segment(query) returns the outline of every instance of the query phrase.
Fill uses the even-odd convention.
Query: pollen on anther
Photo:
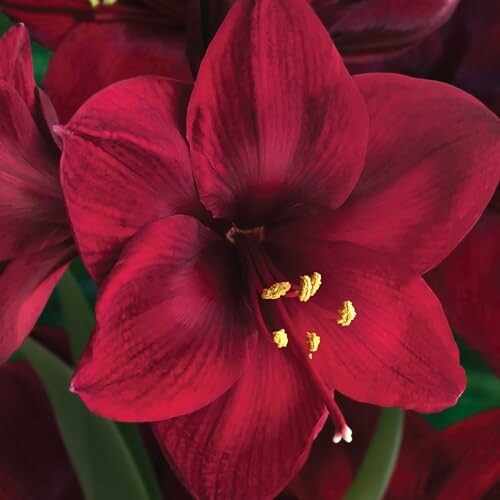
[[[315,295],[319,289],[322,283],[322,278],[321,274],[317,272],[313,272],[311,276],[311,297]]]
[[[273,284],[269,287],[262,290],[261,295],[262,299],[269,300],[275,300],[280,298],[287,294],[291,288],[291,284],[288,282],[278,282]]]
[[[286,347],[288,344],[288,337],[286,332],[282,327],[282,329],[275,331],[271,332],[273,333],[273,340],[276,345],[279,349]]]
[[[116,4],[118,0],[88,0],[92,8],[96,8],[100,5],[110,6]]]
[[[309,351],[309,358],[312,359],[312,354],[318,350],[320,342],[320,336],[319,336],[314,332],[306,332],[306,338]]]
[[[344,326],[349,326],[355,318],[357,314],[353,304],[350,300],[345,300],[342,304],[341,308],[338,311],[339,315],[339,319],[337,320],[337,324]]]
[[[300,276],[300,282],[299,295],[298,297],[301,302],[307,302],[311,296],[312,286],[312,284],[311,277],[307,275],[302,275],[304,276]]]

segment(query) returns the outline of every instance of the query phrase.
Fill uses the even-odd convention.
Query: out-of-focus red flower
[[[335,426],[334,440],[350,440],[350,430],[332,395],[333,388],[361,401],[432,411],[454,404],[464,386],[464,375],[458,363],[458,353],[440,305],[420,276],[447,255],[476,221],[494,191],[499,175],[500,121],[475,99],[450,86],[393,75],[349,76],[329,36],[310,7],[302,0],[241,0],[231,10],[203,59],[194,88],[162,77],[140,77],[112,85],[87,101],[66,126],[56,128],[63,141],[62,183],[77,242],[89,271],[103,287],[97,305],[97,327],[73,380],[73,388],[93,411],[112,419],[158,422],[155,430],[170,462],[193,494],[210,498],[267,498],[281,491],[303,462],[329,411]]]
[[[56,122],[55,114],[47,97],[36,87],[33,77],[29,39],[26,29],[21,25],[10,29],[0,41],[0,160],[0,361],[5,361],[22,342],[31,330],[57,282],[75,254],[59,179],[59,150],[48,129]]]
[[[406,415],[402,445],[392,480],[384,497],[387,500],[469,499],[473,500],[496,499],[500,492],[500,410],[491,410],[467,419],[439,432],[434,430],[420,417],[410,413]],[[344,497],[357,473],[375,428],[379,411],[376,407],[343,401],[343,408],[362,431],[352,443],[333,446],[329,439],[329,435],[323,431],[318,437],[304,466],[291,482],[288,489],[299,500],[339,500]]]
[[[186,4],[181,0],[112,2],[80,0],[50,0],[44,3],[22,0],[9,2],[0,2],[0,8],[16,19],[24,21],[36,39],[50,47],[56,49],[51,59],[44,82],[44,87],[55,107],[61,122],[66,122],[84,101],[97,91],[119,80],[145,74],[154,74],[172,77],[180,80],[193,81],[187,55],[185,28]]]
[[[42,386],[32,369],[26,362],[10,362],[0,366],[0,392],[2,396],[2,403],[0,407],[0,440],[1,444],[0,465],[0,498],[7,500],[81,500],[83,496],[58,431],[50,405]]]
[[[444,24],[454,12],[460,0],[415,0],[409,3],[398,0],[308,0],[330,33],[340,53],[346,61],[368,58],[397,53],[415,45],[421,40]],[[209,39],[213,36],[230,8],[237,0],[209,0],[202,5],[200,21]]]
[[[41,2],[37,0],[0,0],[0,9],[13,19],[25,23],[28,27],[34,39],[51,49],[55,49],[68,33],[82,23],[102,24],[109,25],[116,22],[125,23],[146,23],[150,25],[160,25],[172,28],[183,28],[186,21],[186,0],[56,0],[45,0]]]

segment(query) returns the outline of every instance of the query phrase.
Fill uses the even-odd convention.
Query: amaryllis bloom
[[[186,6],[180,0],[126,2],[122,1],[54,0],[43,3],[23,0],[10,2],[0,2],[0,7],[15,19],[24,21],[35,38],[50,47],[56,49],[51,59],[44,82],[44,88],[50,97],[62,123],[66,122],[83,102],[95,92],[119,80],[145,74],[156,74],[189,81],[192,77],[186,50],[185,17]]]
[[[49,402],[42,386],[35,373],[26,362],[10,362],[0,367],[0,389],[2,396],[2,404],[0,408],[0,440],[2,444],[2,450],[0,454],[0,498],[7,500],[19,499],[42,500],[79,500],[83,498],[78,482],[63,444]]]
[[[415,0],[409,3],[390,0],[363,0],[357,1],[335,0],[309,0],[316,12],[331,35],[344,60],[372,59],[400,52],[414,45],[445,23],[454,12],[460,0]],[[237,0],[208,0],[202,13],[205,32],[213,35],[230,7]]]
[[[97,326],[71,384],[92,411],[109,418],[130,421],[157,421],[156,434],[171,464],[194,495],[204,498],[270,498],[281,490],[305,461],[309,447],[329,414],[334,425],[333,441],[351,440],[351,430],[333,396],[334,389],[361,401],[433,412],[454,404],[466,384],[451,333],[440,304],[419,275],[436,264],[455,247],[483,211],[499,180],[500,122],[483,104],[451,86],[394,75],[372,75],[350,78],[329,36],[308,4],[301,0],[241,0],[231,10],[204,57],[194,87],[161,77],[139,77],[111,85],[88,100],[66,126],[55,129],[63,141],[62,184],[79,251],[93,277],[102,285],[96,309]]]
[[[76,252],[72,240],[59,179],[59,148],[48,130],[58,121],[49,100],[36,86],[34,81],[29,40],[26,30],[22,25],[10,29],[0,40],[0,168],[0,362],[5,361],[23,341],[33,327],[56,284]]]
[[[497,499],[500,493],[500,426],[500,410],[490,410],[457,423],[441,431],[433,430],[420,416],[410,413],[405,416],[404,433],[398,460],[384,500],[389,500],[468,499]],[[358,471],[376,426],[379,411],[376,407],[345,401],[344,406],[362,431],[351,445],[330,446],[328,434],[323,431],[318,437],[304,466],[290,484],[288,490],[299,500],[339,500],[344,498]]]
[[[0,10],[15,20],[26,23],[35,39],[50,49],[55,49],[67,34],[78,25],[86,23],[109,25],[116,22],[122,22],[129,23],[142,22],[152,25],[158,24],[169,27],[180,28],[184,26],[186,18],[186,2],[182,0],[45,0],[41,2],[34,0],[0,0]]]

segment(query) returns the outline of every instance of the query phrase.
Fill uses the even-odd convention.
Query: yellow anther
[[[317,272],[313,272],[311,276],[311,287],[312,285],[311,292],[311,297],[314,296],[319,289],[322,283],[322,278],[321,274]]]
[[[89,2],[92,8],[96,8],[100,5],[109,6],[116,4],[118,0],[89,0]]]
[[[277,346],[280,349],[286,347],[288,343],[288,337],[286,332],[282,327],[282,329],[275,331],[271,332],[273,333],[273,338],[274,342]]]
[[[291,288],[291,284],[288,282],[277,282],[272,285],[268,288],[263,289],[261,293],[261,297],[266,300],[275,300],[280,298],[284,296]]]
[[[311,297],[312,285],[311,277],[307,275],[302,275],[304,276],[300,276],[300,284],[299,295],[298,297],[301,302],[307,302],[310,298]]]
[[[309,350],[309,358],[312,359],[312,353],[316,352],[318,350],[320,342],[320,336],[319,336],[314,332],[306,332],[306,337]]]
[[[338,311],[339,315],[339,319],[337,320],[337,324],[344,326],[349,326],[355,318],[357,314],[353,304],[350,300],[346,300],[348,301],[344,301],[341,307]]]

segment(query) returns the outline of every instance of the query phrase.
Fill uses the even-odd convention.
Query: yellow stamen
[[[266,300],[275,300],[280,298],[284,296],[291,288],[291,284],[288,282],[277,282],[272,285],[268,288],[263,289],[261,293],[261,297]]]
[[[341,307],[338,311],[339,315],[339,319],[337,320],[337,324],[344,326],[349,326],[355,318],[357,314],[353,304],[350,300],[346,300],[348,301],[344,301]]]
[[[311,277],[307,275],[302,275],[304,276],[300,276],[300,282],[299,297],[298,297],[301,302],[307,302],[311,296],[312,286],[312,284]]]
[[[321,274],[317,272],[313,272],[311,276],[311,286],[312,284],[311,293],[311,297],[315,295],[319,289],[322,283],[322,278]]]
[[[106,5],[114,5],[119,0],[102,0],[103,4]]]
[[[319,336],[314,332],[306,332],[306,337],[309,350],[309,358],[312,359],[312,353],[316,352],[318,350],[320,342],[320,336]]]
[[[99,6],[100,2],[100,0],[89,0],[89,2],[92,8],[95,8]]]
[[[275,331],[271,332],[273,333],[273,338],[274,342],[277,346],[280,349],[286,347],[288,343],[288,337],[286,332],[282,327],[282,329]]]
[[[106,6],[110,6],[116,4],[118,0],[88,0],[92,8],[96,8],[102,4],[102,5]]]

